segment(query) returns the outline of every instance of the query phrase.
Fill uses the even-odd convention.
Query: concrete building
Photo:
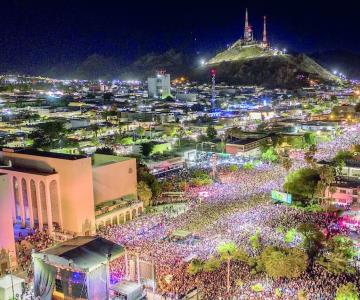
[[[170,80],[170,75],[162,72],[159,72],[156,77],[149,77],[148,80],[148,91],[149,97],[158,98],[165,98],[171,95],[170,87],[171,89]]]
[[[248,137],[234,140],[234,141],[225,144],[226,153],[233,155],[248,157],[255,157],[260,155],[260,147],[262,143],[268,143],[271,139],[267,136],[263,136],[261,137]]]
[[[95,215],[96,205],[116,199],[126,199],[131,196],[131,200],[127,206],[131,208],[135,202],[142,207],[142,203],[137,200],[136,160],[132,158],[127,158],[108,155],[95,155],[93,158],[81,155],[73,155],[53,153],[20,148],[2,148],[0,152],[0,159],[1,163],[0,172],[6,174],[8,178],[8,184],[3,183],[0,187],[1,196],[7,192],[9,195],[7,203],[0,202],[9,210],[10,222],[20,222],[23,227],[38,228],[42,231],[45,226],[50,233],[64,231],[73,234],[89,235],[95,232]],[[132,218],[141,213],[142,209],[135,214]],[[1,234],[0,245],[2,241],[3,234]]]

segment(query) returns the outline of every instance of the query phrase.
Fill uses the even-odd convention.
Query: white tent
[[[23,291],[24,281],[25,283],[24,279],[18,277],[13,275],[6,275],[0,278],[0,300],[6,300],[13,299],[13,295],[16,296],[17,295],[21,296],[21,295]],[[13,293],[13,289],[14,291],[14,295]]]

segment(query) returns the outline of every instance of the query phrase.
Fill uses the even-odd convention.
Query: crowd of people
[[[221,297],[232,296],[238,299],[274,299],[276,291],[281,294],[282,299],[294,299],[300,293],[305,293],[309,299],[332,299],[339,285],[351,281],[360,286],[359,278],[345,274],[338,276],[331,274],[319,265],[310,264],[308,271],[298,278],[290,280],[272,280],[263,274],[252,274],[248,266],[241,263],[234,263],[231,273],[232,283],[231,296],[226,293],[226,268],[224,263],[216,272],[202,272],[195,276],[187,274],[187,266],[193,258],[206,259],[215,254],[217,246],[223,242],[233,241],[251,256],[255,254],[250,242],[250,237],[259,232],[262,246],[275,246],[284,247],[288,246],[284,240],[284,232],[276,228],[295,228],[304,223],[310,223],[322,229],[329,227],[336,222],[333,215],[325,213],[311,213],[291,207],[272,203],[269,197],[271,189],[282,189],[286,173],[281,164],[270,164],[262,163],[253,169],[229,172],[227,168],[218,167],[216,171],[217,180],[211,185],[199,187],[190,187],[186,189],[186,197],[193,200],[199,198],[200,194],[204,195],[200,201],[189,201],[187,210],[179,216],[171,216],[163,213],[149,214],[122,226],[104,227],[99,233],[103,236],[125,246],[129,251],[141,256],[143,260],[155,262],[157,288],[159,293],[175,298],[199,287],[207,300]],[[327,143],[319,144],[317,148],[316,159],[331,159],[338,150],[348,149],[354,143],[360,144],[360,138],[356,132],[356,126],[349,129],[342,135]],[[185,238],[181,242],[167,238],[177,229],[191,231],[191,238]],[[177,177],[173,176],[170,180],[176,181],[190,181],[192,171],[184,170]],[[302,156],[294,158],[293,169],[306,166]],[[251,286],[261,283],[264,292],[259,293],[253,290]],[[291,246],[301,246],[301,237],[297,237]]]
[[[251,256],[256,256],[256,251],[249,241],[251,237],[258,233],[262,247],[270,246],[289,247],[284,238],[285,232],[279,228],[291,229],[308,222],[321,229],[329,229],[335,222],[334,215],[325,213],[311,213],[292,207],[273,203],[269,196],[272,189],[282,189],[286,173],[281,164],[260,163],[254,169],[230,171],[226,164],[216,167],[216,178],[212,184],[204,186],[187,186],[185,190],[186,208],[172,213],[166,210],[155,210],[126,224],[102,227],[97,234],[125,246],[129,255],[135,254],[143,260],[155,264],[155,277],[157,292],[168,297],[176,298],[198,288],[206,299],[217,299],[231,297],[235,299],[275,299],[275,293],[281,294],[281,299],[295,299],[299,293],[305,293],[309,299],[321,300],[333,299],[338,286],[350,281],[360,287],[360,276],[342,274],[337,276],[328,272],[321,266],[309,263],[309,269],[298,278],[290,280],[284,279],[273,280],[263,273],[253,274],[248,265],[240,262],[234,262],[231,269],[231,290],[229,295],[226,288],[226,264],[222,264],[220,268],[213,272],[201,272],[196,275],[190,275],[187,270],[190,261],[196,258],[205,260],[214,255],[219,244],[226,242],[234,242]],[[39,251],[52,245],[54,241],[45,233],[37,231],[17,242],[19,266],[31,279],[31,249]],[[360,137],[357,133],[360,127],[352,126],[340,136],[329,142],[318,145],[315,157],[319,160],[332,158],[337,151],[349,149],[352,144],[360,144]],[[115,283],[124,278],[126,271],[124,259],[118,259],[110,265],[111,282]],[[184,169],[176,175],[170,174],[162,180],[170,181],[173,187],[180,187],[182,182],[191,182],[192,170]],[[305,166],[302,152],[293,153],[293,169]],[[169,238],[174,232],[180,230],[192,233],[180,240]],[[301,246],[302,239],[298,235],[290,246]],[[263,291],[259,294],[252,287],[257,284],[261,284]],[[212,168],[204,169],[212,174]]]
[[[35,229],[33,230],[27,235],[23,237],[16,242],[16,249],[18,261],[18,267],[17,271],[24,274],[29,282],[33,276],[33,272],[31,264],[31,255],[33,250],[38,251],[44,250],[44,249],[48,248],[54,244],[53,238],[46,232]]]

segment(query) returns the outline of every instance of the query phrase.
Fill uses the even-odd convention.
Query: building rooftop
[[[85,155],[76,155],[59,153],[43,151],[38,150],[34,149],[22,148],[15,148],[3,147],[2,146],[1,151],[7,153],[18,153],[30,155],[46,157],[58,159],[71,160],[76,160],[86,158],[88,157]]]
[[[123,246],[114,243],[108,240],[98,237],[85,236],[81,236],[61,243],[55,246],[42,251],[41,253],[44,254],[62,258],[68,261],[72,261],[76,267],[84,269],[89,269],[99,265],[103,263],[106,263],[108,259],[114,259],[120,256],[125,250]],[[50,265],[52,261],[52,258],[49,258]]]
[[[242,145],[246,145],[263,139],[268,138],[268,136],[260,136],[258,137],[248,137],[237,139],[233,141],[228,142],[228,144]]]
[[[94,154],[93,156],[93,160],[92,165],[94,168],[106,165],[120,162],[132,159],[134,158],[128,157],[124,157],[112,155],[100,154]]]

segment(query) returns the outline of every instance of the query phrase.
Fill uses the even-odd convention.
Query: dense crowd
[[[248,266],[241,263],[234,263],[231,276],[233,281],[231,295],[226,295],[226,269],[224,264],[217,272],[202,272],[194,277],[188,274],[186,268],[193,258],[207,259],[216,253],[216,248],[221,242],[233,241],[251,256],[256,255],[248,239],[259,231],[262,247],[268,245],[285,247],[284,232],[276,228],[295,228],[302,223],[311,223],[320,228],[328,228],[335,223],[334,216],[326,213],[310,213],[294,208],[272,203],[269,196],[271,189],[281,189],[286,173],[281,165],[260,164],[255,169],[229,172],[219,166],[216,173],[217,179],[215,183],[202,187],[191,187],[186,190],[187,198],[195,200],[202,194],[201,201],[190,201],[187,209],[181,215],[172,217],[163,213],[146,215],[128,224],[103,228],[100,233],[105,237],[125,246],[131,252],[136,253],[146,260],[155,262],[158,292],[171,297],[182,295],[199,286],[207,299],[232,296],[238,299],[274,299],[276,289],[283,299],[295,299],[300,292],[304,292],[310,300],[332,299],[339,285],[351,281],[360,286],[359,278],[347,275],[336,276],[328,273],[323,267],[311,263],[307,272],[297,279],[289,280],[272,280],[263,274],[252,274]],[[353,143],[360,144],[360,136],[356,133],[360,128],[354,126],[332,141],[318,145],[316,159],[331,159],[338,150],[347,150]],[[167,238],[178,229],[190,231],[191,235],[180,242]],[[190,181],[191,170],[184,170],[176,177],[171,174],[171,181]],[[292,156],[299,159],[294,161],[293,168],[305,166],[302,153],[298,156]],[[264,290],[261,294],[254,291],[250,287],[260,282]],[[292,244],[301,246],[301,237],[297,236]]]
[[[30,281],[33,275],[31,263],[31,256],[33,249],[36,251],[40,251],[45,249],[53,245],[54,241],[47,232],[35,230],[32,231],[26,236],[18,240],[16,244],[16,248],[18,261],[18,270],[20,273],[24,273],[28,281]]]

